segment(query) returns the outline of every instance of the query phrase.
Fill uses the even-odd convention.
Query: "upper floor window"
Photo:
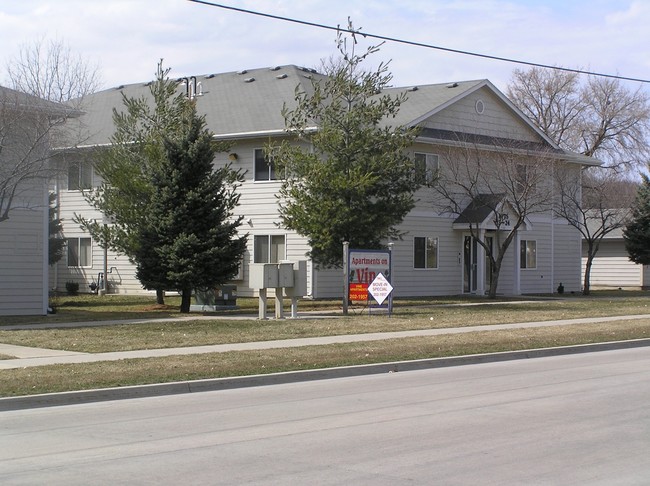
[[[254,238],[254,263],[277,263],[286,258],[286,250],[285,235],[256,235]]]
[[[532,175],[530,171],[528,166],[524,164],[516,164],[515,181],[515,188],[516,194],[520,195],[528,193],[534,189],[534,183],[532,180]]]
[[[414,268],[419,269],[434,269],[438,268],[438,238],[428,237],[414,237]]]
[[[435,154],[425,153],[414,153],[414,178],[416,184],[421,185],[429,186],[435,182],[438,176],[439,170],[439,156]]]
[[[273,161],[265,153],[264,149],[255,149],[255,181],[268,181],[277,179],[276,174],[275,167]]]
[[[68,168],[68,190],[75,191],[89,189],[92,187],[92,165],[79,162],[71,162]]]
[[[520,269],[536,269],[536,240],[521,240],[520,245]]]
[[[92,267],[92,251],[91,238],[67,238],[67,267]]]

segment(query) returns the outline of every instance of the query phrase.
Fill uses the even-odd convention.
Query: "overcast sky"
[[[198,75],[288,64],[317,68],[321,60],[335,54],[334,32],[212,7],[184,0],[0,0],[0,62],[18,54],[21,45],[32,44],[40,38],[64,40],[73,50],[98,66],[104,88],[152,79],[158,62],[162,57],[174,76]],[[650,79],[650,0],[293,0],[220,0],[222,4],[329,25],[345,25],[348,17],[365,32],[477,53],[646,79]],[[503,91],[516,65],[424,48],[387,43],[373,59],[377,62],[390,60],[395,85],[401,86],[488,78]],[[0,80],[6,85],[3,68]]]

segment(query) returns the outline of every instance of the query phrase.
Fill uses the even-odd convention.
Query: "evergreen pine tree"
[[[624,230],[623,235],[627,252],[630,260],[636,263],[646,265],[650,264],[650,180],[647,175],[642,174],[642,183],[639,187],[631,219]]]
[[[388,126],[387,121],[395,117],[406,95],[391,96],[382,92],[393,79],[384,62],[374,71],[364,71],[361,66],[368,56],[378,51],[378,46],[371,46],[362,54],[355,53],[356,37],[348,46],[348,40],[339,34],[337,43],[341,57],[328,68],[328,76],[321,81],[313,80],[312,92],[296,92],[296,109],[283,111],[289,132],[310,142],[308,146],[286,143],[271,149],[271,159],[285,175],[279,193],[281,218],[283,226],[307,237],[311,249],[309,255],[319,267],[340,267],[342,263],[342,241],[348,241],[351,248],[374,249],[385,247],[386,242],[401,236],[397,226],[414,206],[414,191],[418,188],[413,178],[413,164],[406,153],[415,138],[415,131],[406,127]],[[315,123],[319,129],[310,130]]]
[[[237,272],[240,259],[245,250],[247,236],[237,236],[242,217],[234,218],[232,212],[240,199],[236,191],[242,180],[242,173],[227,167],[214,169],[213,161],[216,150],[210,133],[205,126],[205,121],[193,108],[177,136],[165,138],[164,147],[165,154],[159,167],[153,171],[152,184],[154,188],[147,216],[147,222],[139,231],[139,246],[136,252],[137,276],[146,288],[175,288],[182,292],[181,312],[189,312],[192,289],[213,288],[231,279]]]

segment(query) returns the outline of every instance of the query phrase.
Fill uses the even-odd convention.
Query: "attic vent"
[[[414,87],[410,87],[405,91],[412,92],[417,91],[419,88],[416,86],[412,86]]]
[[[125,85],[120,85],[115,88],[116,90],[120,90],[125,88]]]
[[[210,75],[205,76],[205,79],[211,79],[215,77],[217,75],[213,74],[208,74]]]
[[[276,67],[271,67],[270,70],[273,71],[277,71],[281,69],[281,66],[274,66]]]
[[[456,82],[455,82],[453,83],[452,83],[448,85],[447,84],[447,88],[455,88],[459,86],[460,85]]]
[[[253,77],[248,77],[250,78],[245,78],[244,81],[246,83],[251,83],[255,81],[255,78]]]
[[[478,99],[475,104],[475,109],[478,114],[483,114],[485,110],[485,106],[484,102],[480,99]]]
[[[310,74],[304,74],[303,76],[306,78],[311,80],[312,78],[313,80],[313,76]]]
[[[285,79],[289,76],[285,73],[283,73],[278,75],[277,74],[276,79]]]
[[[153,81],[150,81],[143,84],[147,87],[153,85]]]
[[[242,71],[238,71],[237,74],[239,75],[243,75],[248,73],[248,71],[246,70],[240,70]]]

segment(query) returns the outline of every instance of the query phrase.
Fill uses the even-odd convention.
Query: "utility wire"
[[[361,35],[364,37],[413,46],[420,47],[493,60],[543,68],[607,78],[644,83],[650,83],[650,80],[588,71],[578,69],[568,68],[502,57],[443,47],[424,43],[364,32],[356,31],[338,26],[332,26],[286,17],[240,8],[216,3],[203,0],[188,0],[188,1],[199,4],[268,18],[329,30],[340,32],[346,32],[356,35]]]

